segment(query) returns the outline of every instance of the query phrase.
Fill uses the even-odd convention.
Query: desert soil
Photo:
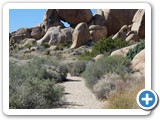
[[[96,99],[95,95],[85,86],[84,79],[80,77],[70,76],[70,74],[68,74],[67,77],[68,81],[61,83],[61,85],[65,87],[65,95],[66,103],[64,108],[79,109],[100,109],[104,106],[105,102],[100,101]]]

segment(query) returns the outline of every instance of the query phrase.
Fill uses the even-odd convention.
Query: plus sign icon
[[[142,90],[138,93],[137,98],[137,102],[140,107],[145,110],[149,110],[153,109],[156,105],[158,100],[157,95],[153,90],[149,90],[143,89],[145,90]]]

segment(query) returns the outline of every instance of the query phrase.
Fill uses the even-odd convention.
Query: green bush
[[[83,71],[84,73],[86,66],[86,61],[77,61],[73,63],[70,69],[70,72],[72,76],[80,76]]]
[[[114,40],[110,37],[108,38],[104,38],[95,43],[92,48],[92,52],[87,52],[83,53],[80,57],[81,61],[82,59],[85,60],[89,60],[94,57],[98,55],[99,54],[105,54],[103,53],[110,55],[111,52],[118,49],[128,46],[128,42],[127,42],[124,40],[120,38]]]
[[[109,54],[113,51],[117,49],[119,49],[128,45],[128,44],[129,43],[124,40],[120,38],[118,38],[114,40],[110,37],[108,38],[104,38],[100,40],[93,45],[93,51],[94,53],[103,54],[104,52],[108,52]]]
[[[52,61],[48,59],[40,58],[33,58],[33,60],[30,60],[30,62],[20,65],[15,64],[10,62],[9,81],[9,102],[10,108],[19,109],[34,109],[41,108],[39,109],[48,108],[53,108],[57,106],[61,100],[61,99],[63,95],[64,88],[61,86],[56,84],[56,82],[61,82],[65,80],[66,79],[67,69],[64,64],[57,61]]]
[[[83,73],[82,76],[85,78],[86,86],[90,88],[91,89],[93,89],[93,85],[95,85],[98,81],[99,80],[107,73],[115,73],[119,75],[123,78],[124,78],[126,74],[131,72],[132,71],[129,65],[130,65],[130,60],[126,59],[128,58],[113,56],[108,56],[110,57],[105,57],[101,59],[100,60],[95,62],[88,65],[86,69]]]
[[[135,56],[135,55],[145,48],[145,41],[143,40],[141,41],[139,42],[141,43],[139,43],[133,48],[129,50],[127,54],[127,58],[132,60]]]
[[[45,42],[40,45],[46,48],[49,48],[51,46],[47,43]]]
[[[91,60],[95,55],[95,53],[87,51],[84,52],[84,53],[80,55],[79,60]]]

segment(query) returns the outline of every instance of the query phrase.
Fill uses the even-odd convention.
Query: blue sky
[[[9,25],[9,31],[11,32],[15,31],[20,28],[25,27],[23,28],[28,27],[32,27],[37,25],[41,23],[42,23],[42,21],[44,14],[46,10],[44,9],[11,9],[9,12],[9,18],[10,16]],[[92,13],[95,14],[96,10],[94,9],[92,9]],[[67,26],[69,25],[65,23],[65,26]]]

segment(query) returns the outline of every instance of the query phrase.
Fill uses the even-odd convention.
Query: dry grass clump
[[[144,89],[145,82],[144,81],[144,80],[140,82],[134,85],[135,86],[129,89],[128,87],[127,89],[118,91],[108,97],[109,104],[106,106],[105,107],[105,108],[114,109],[137,109],[139,108],[137,104],[136,99],[138,92],[142,89]]]

